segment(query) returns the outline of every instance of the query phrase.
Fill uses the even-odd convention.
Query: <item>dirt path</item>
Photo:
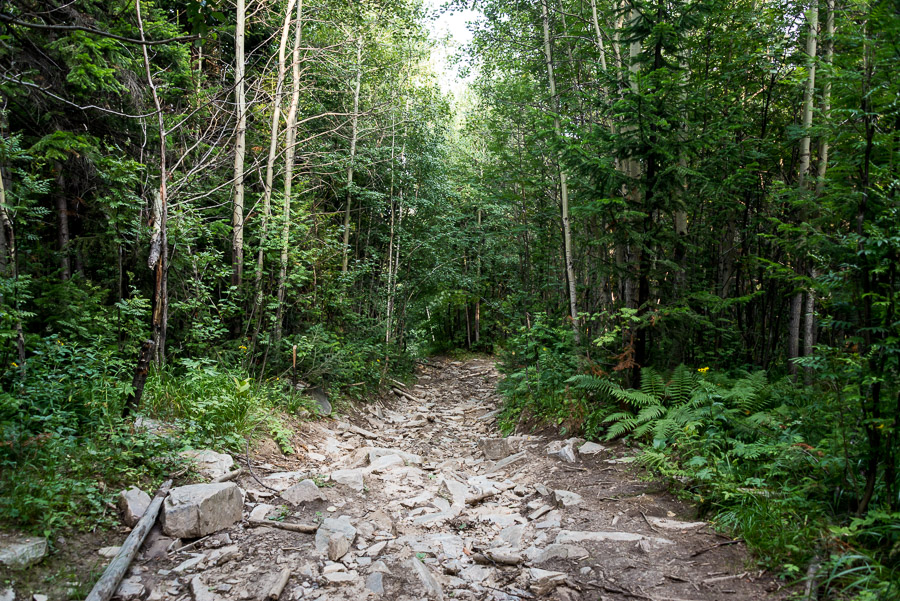
[[[277,473],[286,466],[255,463],[255,475],[238,481],[245,492],[245,522],[184,549],[166,552],[172,542],[155,535],[132,570],[133,582],[141,581],[148,599],[262,599],[285,568],[291,575],[280,599],[350,600],[386,598],[398,601],[420,599],[697,600],[748,600],[781,598],[771,577],[748,569],[747,551],[692,519],[690,509],[635,474],[621,448],[599,450],[595,455],[575,453],[573,464],[562,458],[571,449],[548,455],[563,444],[537,436],[521,436],[499,442],[494,417],[500,399],[494,391],[498,375],[488,360],[444,361],[420,369],[419,383],[394,402],[369,405],[347,423],[331,421],[308,425],[302,435],[309,453],[287,473]],[[310,491],[325,498],[292,504],[277,493],[309,476],[327,485]],[[285,531],[278,524],[322,522],[316,535]],[[250,526],[250,515],[273,526]]]

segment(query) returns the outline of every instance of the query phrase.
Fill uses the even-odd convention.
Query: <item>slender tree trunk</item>
[[[824,62],[829,69],[833,63],[834,43],[834,22],[835,0],[825,0],[827,9],[824,45],[825,43]],[[829,144],[827,134],[823,134],[820,139],[818,155],[818,163],[816,187],[816,196],[821,196],[823,191],[826,172],[828,164]],[[830,72],[827,68],[822,88],[821,114],[827,125],[830,118],[830,101],[832,85]]]
[[[564,245],[565,269],[569,295],[569,310],[576,343],[580,345],[580,333],[577,306],[576,285],[573,264],[573,257],[569,216],[567,175],[563,165],[561,151],[557,155],[559,177]],[[549,18],[547,4],[547,0],[541,0],[544,50],[550,93],[554,106],[554,128],[558,143],[562,142],[562,134],[559,119],[557,115],[559,111],[559,100],[557,96],[554,76],[549,28]]]
[[[395,159],[395,117],[392,111],[391,126],[391,172],[389,190],[390,218],[389,246],[387,255],[388,263],[387,286],[386,326],[385,339],[385,374],[387,370],[388,359],[387,355],[387,350],[390,343],[392,328],[392,318],[394,299],[392,292],[392,279],[394,276],[393,261],[395,226],[394,193]]]
[[[474,311],[474,334],[476,347],[480,341],[481,302],[480,304],[481,295],[480,292],[482,264],[481,256],[483,248],[481,232],[482,216],[482,208],[477,208],[477,225],[479,236],[479,251],[477,256],[476,271],[476,282],[478,287]]]
[[[244,206],[244,167],[246,144],[246,114],[244,48],[245,26],[245,0],[237,0],[237,12],[235,36],[235,101],[237,109],[237,124],[234,166],[234,193],[232,223],[232,285],[240,286],[242,280],[243,268]]]
[[[283,101],[282,97],[286,72],[285,65],[286,46],[290,31],[290,26],[293,20],[293,9],[296,0],[289,0],[285,12],[279,45],[276,89],[272,104],[272,118],[270,132],[270,144],[267,159],[264,187],[263,208],[259,246],[257,256],[257,270],[255,278],[255,300],[257,307],[257,311],[261,311],[262,299],[262,282],[264,267],[264,253],[268,231],[268,222],[271,216],[271,201],[274,178],[274,167],[277,154],[277,145],[280,129],[281,107]]]
[[[160,160],[160,185],[153,198],[150,223],[152,230],[148,266],[154,273],[154,283],[151,307],[151,331],[152,347],[151,352],[159,365],[165,362],[165,349],[168,299],[167,292],[168,255],[167,234],[167,194],[166,131],[162,109],[157,90],[152,74],[147,46],[142,45],[145,72],[154,103],[160,140],[159,156]],[[140,0],[136,0],[135,4],[140,35],[144,40],[144,29],[141,15]],[[139,397],[134,400],[134,406],[138,408],[140,401]]]
[[[602,71],[607,72],[607,67],[604,44],[598,18],[597,7],[596,0],[590,0],[592,15],[592,24],[595,32]]]
[[[791,360],[799,356],[800,328],[801,318],[802,292],[797,292],[791,298],[789,318],[789,330],[788,353],[789,362],[788,367],[790,375],[796,375],[797,371],[796,364]]]
[[[818,0],[813,0],[807,13],[808,27],[806,47],[808,73],[804,89],[802,113],[802,126],[804,133],[800,143],[800,152],[797,182],[802,194],[805,187],[806,178],[810,167],[811,158],[810,154],[811,142],[810,129],[812,125],[815,84],[818,22]],[[792,299],[789,329],[789,361],[799,357],[801,333],[800,329],[803,293],[799,290]],[[797,371],[796,365],[792,360],[789,364],[789,371],[792,375],[796,375]],[[807,210],[801,209],[800,220],[805,221]]]
[[[356,68],[351,127],[350,153],[346,179],[347,187],[347,197],[344,217],[343,232],[343,246],[342,273],[347,273],[349,262],[349,236],[352,200],[352,186],[357,143],[358,131],[359,101],[360,97],[362,65],[361,65],[363,41],[362,31],[357,41]]]
[[[808,21],[808,30],[806,46],[808,74],[804,90],[802,114],[802,127],[805,135],[801,138],[798,176],[798,185],[802,188],[809,170],[810,162],[810,129],[812,125],[816,68],[816,56],[818,21],[818,0],[813,0],[807,15]]]
[[[292,95],[286,123],[286,137],[283,210],[282,243],[278,284],[276,317],[274,338],[276,343],[281,341],[283,313],[288,265],[291,211],[291,193],[294,164],[297,129],[297,111],[299,102],[300,82],[300,44],[302,37],[302,16],[303,0],[298,0],[297,4],[296,25],[292,57]]]
[[[57,170],[57,176],[56,181],[58,190],[55,199],[57,216],[58,232],[58,244],[60,267],[60,276],[63,281],[68,281],[71,277],[71,263],[69,255],[70,232],[68,214],[68,204],[66,194],[65,178],[63,166],[60,162],[56,161],[55,166]]]
[[[18,367],[23,378],[26,374],[26,367],[25,344],[21,319],[18,313],[18,276],[17,253],[14,225],[7,209],[4,175],[0,169],[0,231],[2,235],[4,246],[2,258],[2,269],[3,275],[13,280],[14,284],[14,297],[11,304],[15,311],[14,326],[16,334],[16,344],[18,363]]]

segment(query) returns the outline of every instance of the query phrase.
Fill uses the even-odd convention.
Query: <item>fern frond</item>
[[[646,395],[654,398],[661,402],[665,394],[665,385],[663,377],[653,367],[646,367],[641,369],[641,392]]]
[[[620,389],[612,391],[612,395],[615,399],[635,407],[643,407],[660,403],[659,398],[634,389]]]
[[[671,378],[666,388],[666,395],[672,404],[681,404],[689,401],[693,392],[696,387],[696,372],[682,364],[673,370]]]

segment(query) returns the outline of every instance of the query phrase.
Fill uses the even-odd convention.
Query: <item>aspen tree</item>
[[[294,166],[297,129],[297,112],[299,103],[300,83],[300,44],[302,37],[302,18],[303,0],[297,0],[295,33],[292,56],[292,87],[290,104],[286,122],[285,163],[283,203],[282,243],[277,295],[277,303],[274,339],[276,343],[281,340],[282,332],[283,311],[288,265],[291,211],[291,195]]]
[[[576,292],[576,285],[573,264],[573,257],[569,216],[569,205],[567,175],[562,163],[562,154],[558,151],[557,156],[560,190],[562,223],[563,227],[565,271],[568,284],[569,298],[569,308],[572,325],[576,341],[580,344],[580,336]],[[549,27],[549,18],[547,4],[547,0],[541,0],[543,28],[543,41],[550,94],[553,103],[554,117],[554,129],[558,142],[562,144],[563,140],[559,118],[559,99],[557,95],[554,75]]]

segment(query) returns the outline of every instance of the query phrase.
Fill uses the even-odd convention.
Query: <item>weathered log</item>
[[[143,516],[124,542],[119,552],[107,567],[100,579],[96,583],[85,601],[108,601],[115,593],[122,579],[157,518],[164,500],[170,489],[173,481],[167,480],[158,490]]]
[[[270,527],[295,532],[312,534],[318,530],[318,525],[286,523],[268,520],[260,520],[254,519],[249,521],[250,526],[263,527]]]

